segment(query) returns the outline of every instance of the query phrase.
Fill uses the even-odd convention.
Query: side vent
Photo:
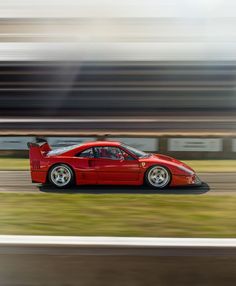
[[[40,168],[40,161],[38,160],[33,160],[31,164],[33,170],[41,169]]]

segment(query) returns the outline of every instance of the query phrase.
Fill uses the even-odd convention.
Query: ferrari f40
[[[146,184],[155,189],[163,189],[169,186],[180,186],[199,185],[202,183],[193,169],[184,163],[171,157],[160,154],[147,153],[127,145],[120,142],[102,141],[87,142],[87,143],[59,148],[53,150],[45,139],[37,142],[28,143],[32,183],[33,182],[45,184],[50,183],[59,188],[64,188],[73,184],[80,185],[94,185],[98,184],[105,185],[139,185]]]

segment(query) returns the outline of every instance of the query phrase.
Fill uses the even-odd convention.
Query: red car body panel
[[[98,184],[117,185],[141,185],[144,183],[145,173],[150,166],[159,165],[164,166],[170,171],[172,178],[170,186],[176,186],[193,185],[197,183],[197,177],[195,172],[187,165],[173,158],[159,154],[153,154],[146,158],[139,158],[125,148],[123,144],[119,142],[103,141],[96,141],[83,144],[61,154],[56,154],[50,153],[51,149],[47,142],[37,143],[29,143],[29,152],[31,176],[33,182],[42,183],[46,183],[48,179],[48,173],[51,167],[59,163],[66,164],[71,167],[74,172],[76,185],[94,185]],[[115,160],[107,158],[86,158],[76,157],[76,155],[85,150],[94,147],[98,147],[101,146],[107,146],[118,147],[130,155],[134,160]]]

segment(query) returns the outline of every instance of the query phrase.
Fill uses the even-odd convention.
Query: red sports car
[[[152,154],[141,151],[120,142],[102,141],[88,142],[83,144],[60,148],[52,150],[47,141],[42,139],[35,143],[28,143],[30,160],[32,182],[43,183],[49,182],[59,188],[64,188],[72,184],[81,185],[89,184],[116,185],[141,185],[145,183],[150,186],[157,189],[162,189],[168,186],[201,185],[201,182],[192,168],[181,162],[173,158],[159,154]]]

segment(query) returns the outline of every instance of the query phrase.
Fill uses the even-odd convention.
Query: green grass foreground
[[[197,172],[236,172],[236,160],[188,160],[183,161],[185,162],[190,166]],[[0,170],[29,170],[29,160],[27,159],[13,158],[0,158]]]
[[[99,236],[126,236],[169,237],[236,237],[236,196],[213,196],[179,195],[157,195],[149,194],[145,195],[111,194],[107,195],[81,194],[50,194],[46,193],[38,194],[15,194],[0,193],[0,234],[58,235]]]
[[[29,165],[29,159],[15,158],[0,158],[0,170],[29,170],[30,166]]]

